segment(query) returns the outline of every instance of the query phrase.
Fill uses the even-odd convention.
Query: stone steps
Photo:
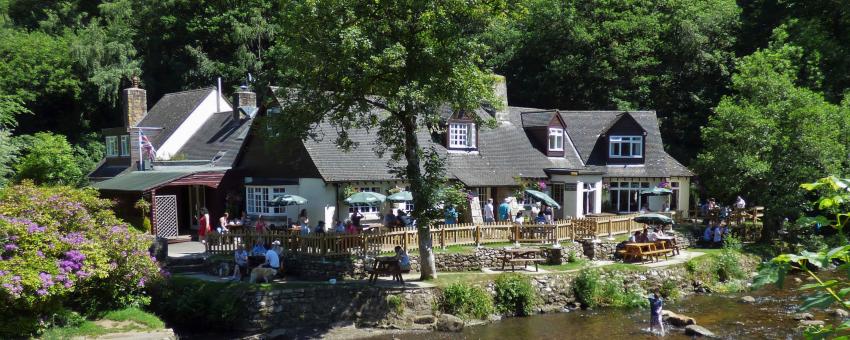
[[[178,273],[204,273],[207,265],[201,264],[190,264],[186,265],[169,265],[165,267],[171,274]]]

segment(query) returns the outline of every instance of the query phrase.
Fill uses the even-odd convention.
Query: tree
[[[37,184],[50,185],[78,185],[83,179],[84,173],[81,169],[73,149],[64,136],[43,132],[19,139],[23,155],[15,166],[16,178],[20,180],[28,179],[33,181]]]
[[[703,182],[711,195],[730,202],[737,193],[747,197],[752,203],[764,205],[768,213],[766,224],[775,228],[764,228],[765,236],[776,229],[783,218],[795,218],[800,214],[802,205],[794,203],[806,201],[797,185],[811,178],[823,177],[831,173],[844,173],[848,168],[847,154],[850,149],[850,138],[846,132],[850,125],[850,105],[846,102],[840,106],[831,104],[820,94],[796,84],[805,64],[800,62],[802,49],[779,41],[767,49],[761,50],[741,59],[732,81],[735,94],[723,98],[716,109],[716,113],[702,131],[705,148],[699,155],[697,165]]]
[[[0,95],[0,187],[4,186],[13,173],[13,165],[17,158],[18,148],[14,142],[13,144],[11,131],[17,124],[16,116],[23,114],[30,113],[23,105],[21,101],[10,95]]]
[[[429,227],[439,212],[434,209],[439,189],[433,183],[443,181],[441,158],[433,149],[424,149],[417,137],[436,130],[442,108],[469,110],[479,108],[483,102],[495,103],[493,89],[494,77],[483,66],[482,54],[487,48],[479,38],[496,19],[507,15],[513,8],[505,1],[370,1],[329,0],[288,3],[282,12],[280,36],[273,53],[272,80],[284,89],[277,96],[291,99],[283,105],[287,113],[272,119],[282,138],[311,138],[311,126],[326,120],[339,129],[337,143],[344,147],[353,147],[347,136],[347,129],[358,127],[376,129],[377,153],[389,152],[398,176],[410,184],[415,207],[413,217],[417,219],[422,279],[434,278],[436,274]]]

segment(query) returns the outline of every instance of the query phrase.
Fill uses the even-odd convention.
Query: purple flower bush
[[[143,305],[150,302],[145,290],[163,277],[159,264],[148,252],[149,240],[113,215],[110,201],[99,198],[96,190],[65,187],[39,187],[30,183],[0,188],[0,295],[0,338],[35,335],[45,320],[58,310],[67,309],[90,315],[109,309]]]

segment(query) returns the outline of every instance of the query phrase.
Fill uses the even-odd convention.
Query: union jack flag
[[[156,157],[156,151],[154,147],[146,135],[139,129],[139,140],[140,148],[142,152],[142,155],[147,156],[148,160],[154,161]]]

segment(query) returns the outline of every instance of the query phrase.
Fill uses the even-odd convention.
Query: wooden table
[[[679,249],[677,245],[675,237],[671,236],[658,236],[657,238],[657,242],[661,242],[663,246],[663,249],[671,250],[674,255],[678,255],[679,253]]]
[[[625,252],[623,255],[624,260],[628,260],[629,258],[638,259],[638,258],[643,262],[646,257],[655,257],[656,261],[658,259],[658,255],[665,251],[664,250],[658,251],[655,243],[625,243]]]
[[[391,275],[394,280],[404,284],[404,281],[402,275],[403,271],[401,269],[399,259],[393,256],[394,257],[376,257],[372,268],[366,271],[370,273],[369,283],[372,284],[377,281],[378,276],[382,276]]]
[[[515,272],[515,263],[523,263],[525,266],[529,261],[535,264],[535,271],[538,271],[538,263],[546,260],[537,256],[542,253],[542,250],[535,248],[512,248],[503,250],[502,265],[502,270],[504,271],[507,263],[511,263],[511,270]]]

